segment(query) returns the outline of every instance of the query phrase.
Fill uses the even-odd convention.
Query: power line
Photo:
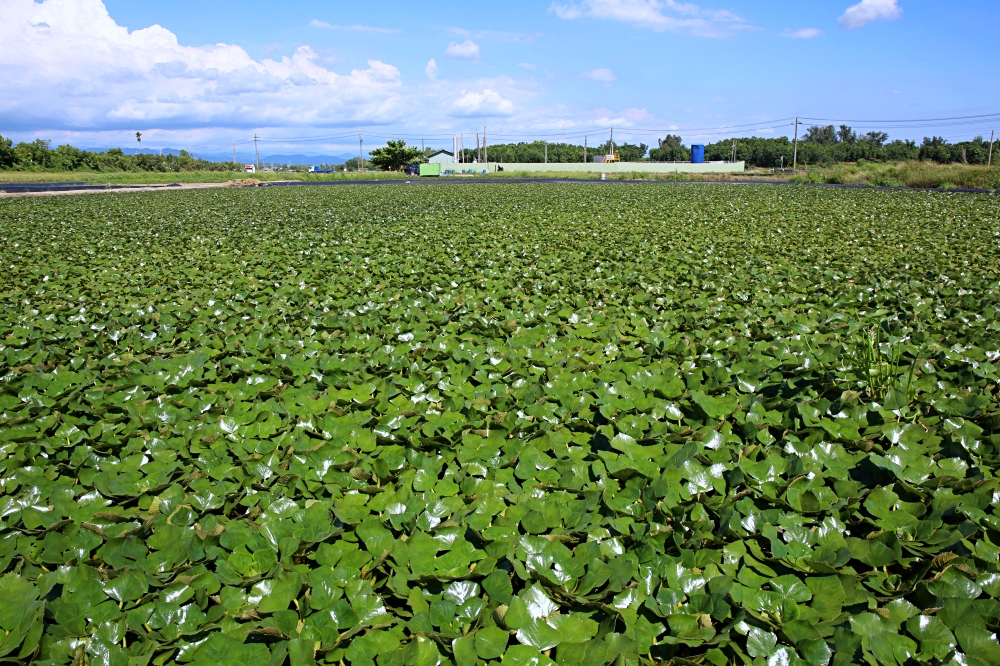
[[[991,119],[1000,118],[1000,113],[936,118],[896,120],[861,120],[839,119],[830,119],[806,117],[801,117],[802,120],[809,120],[825,122],[849,122],[867,124],[892,123],[917,123],[947,121],[977,119]]]

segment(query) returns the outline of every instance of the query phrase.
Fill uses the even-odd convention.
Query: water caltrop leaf
[[[535,647],[528,645],[516,645],[509,648],[504,656],[504,663],[509,663],[513,666],[551,666],[555,663],[543,654]]]
[[[503,603],[508,603],[511,599],[513,591],[509,576],[503,570],[498,570],[493,572],[482,581],[482,587],[491,598]]]
[[[421,637],[419,637],[410,642],[404,651],[404,663],[408,666],[438,666],[441,662],[441,656],[436,644],[434,641]]]
[[[717,397],[710,396],[700,391],[691,391],[691,399],[701,407],[710,418],[718,420],[726,418],[735,411],[738,406],[739,402],[737,397],[732,395]]]
[[[0,595],[4,599],[4,603],[0,605],[0,628],[7,632],[19,632],[30,619],[35,609],[40,605],[38,588],[34,584],[18,575],[8,574],[0,578]]]
[[[750,627],[747,636],[747,652],[754,657],[768,657],[773,654],[777,644],[777,637],[771,632],[766,631],[756,627]]]
[[[267,647],[261,644],[245,644],[223,633],[212,633],[207,640],[194,650],[192,663],[198,666],[208,666],[212,664],[224,664],[228,665],[239,663],[266,663],[270,657]]]
[[[966,654],[979,660],[986,664],[1000,663],[1000,646],[997,642],[995,635],[986,630],[966,624],[960,624],[955,631],[955,635],[962,649]]]
[[[484,659],[493,659],[501,657],[504,653],[508,644],[509,634],[505,631],[496,627],[483,627],[475,634],[475,651],[479,658]]]
[[[534,619],[525,601],[520,597],[513,597],[503,617],[503,621],[506,627],[512,630],[517,630],[529,623]]]
[[[562,642],[574,642],[581,643],[593,638],[600,628],[597,622],[581,614],[574,613],[567,615],[558,615],[548,619],[548,624],[556,630]]]
[[[288,572],[275,579],[264,580],[255,585],[248,595],[248,602],[252,605],[256,604],[258,612],[269,613],[288,609],[293,600],[297,597],[302,584],[301,578],[297,573]]]
[[[474,666],[477,662],[477,644],[478,636],[475,638],[468,636],[457,638],[452,641],[452,651],[454,655],[457,666]]]
[[[518,629],[516,635],[517,640],[521,643],[526,645],[530,645],[541,650],[547,650],[558,645],[562,638],[562,636],[558,630],[542,619],[535,619]]]

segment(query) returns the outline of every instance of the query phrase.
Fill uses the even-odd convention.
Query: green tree
[[[616,142],[614,147],[622,162],[633,162],[638,161],[644,158],[648,150],[648,145],[641,143],[637,145],[624,142],[622,143]],[[596,154],[610,154],[610,142],[606,142],[596,148]]]
[[[386,171],[398,171],[410,164],[421,160],[424,154],[419,148],[407,146],[405,140],[389,140],[386,147],[371,150],[369,161],[373,166]]]
[[[820,144],[821,145],[827,145],[836,143],[838,141],[836,128],[832,125],[827,126],[813,126],[808,129],[803,138],[804,142]]]
[[[870,131],[861,137],[861,141],[872,143],[880,147],[884,146],[889,137],[888,133],[876,131]]]
[[[649,153],[650,159],[657,161],[671,162],[678,161],[686,161],[690,160],[690,150],[684,147],[682,139],[679,135],[668,135],[663,139],[658,141],[658,147],[653,149]]]
[[[14,147],[17,162],[20,166],[35,169],[49,167],[49,151],[50,141],[41,139],[37,139],[31,143],[21,142]]]
[[[6,139],[0,136],[0,168],[12,168],[16,162],[16,156],[14,151],[12,142],[10,139]]]
[[[52,169],[60,171],[72,171],[83,167],[89,154],[67,144],[58,146],[55,150],[50,152],[50,165]]]
[[[852,144],[857,142],[857,135],[850,126],[841,124],[836,134],[838,143],[839,142]]]

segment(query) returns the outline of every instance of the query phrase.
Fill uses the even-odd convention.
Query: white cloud
[[[317,54],[308,46],[299,47],[289,58],[255,60],[240,46],[223,44],[195,47],[181,45],[173,33],[158,25],[130,32],[114,22],[101,0],[3,0],[4,20],[0,22],[0,103],[0,114],[9,130],[44,128],[92,130],[160,128],[285,126],[298,125],[321,126],[360,122],[388,122],[400,118],[406,106],[400,102],[401,75],[396,66],[369,59],[367,67],[342,74],[323,67]]]
[[[452,115],[462,117],[510,116],[513,111],[513,102],[503,98],[500,93],[488,88],[480,92],[470,92],[462,91],[462,96],[452,104]]]
[[[331,24],[322,20],[313,19],[309,24],[309,26],[323,29],[342,30],[357,31],[372,32],[384,34],[397,34],[403,31],[393,28],[385,28],[361,25],[354,25],[344,26]]]
[[[611,69],[607,68],[599,68],[582,73],[584,74],[581,76],[605,83],[610,83],[616,80],[616,78]]]
[[[448,57],[467,60],[479,60],[480,56],[480,46],[471,40],[467,40],[461,43],[451,42],[446,49],[444,54]]]
[[[572,3],[565,5],[563,5],[553,2],[550,8],[560,19],[571,20],[584,17],[584,11],[577,5]]]
[[[466,29],[456,27],[452,27],[448,30],[454,34],[469,38],[497,42],[511,42],[532,43],[545,35],[540,32],[520,33],[484,30],[471,31]]]
[[[432,80],[436,80],[438,68],[435,58],[431,58],[428,62],[425,68],[425,72],[428,78]]]
[[[525,69],[533,71],[537,70],[537,65],[531,63],[523,62],[519,62],[518,66]]]
[[[839,19],[840,25],[846,28],[858,28],[876,20],[894,20],[902,17],[903,11],[898,4],[898,0],[863,0],[857,4],[850,6]]]
[[[728,35],[738,30],[753,29],[741,17],[727,10],[708,9],[692,3],[680,2],[676,0],[581,0],[579,4],[572,2],[564,5],[554,1],[550,8],[559,18],[571,20],[586,17],[618,21],[657,31],[686,31],[701,36],[716,37]]]
[[[803,28],[795,31],[788,31],[784,34],[788,37],[795,39],[813,39],[821,34],[821,30],[814,28]]]

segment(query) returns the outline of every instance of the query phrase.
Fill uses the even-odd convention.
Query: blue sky
[[[691,143],[736,135],[791,135],[791,116],[836,120],[904,120],[1000,113],[1000,93],[992,82],[997,64],[991,29],[1000,17],[1000,3],[968,0],[831,0],[751,2],[747,0],[508,0],[504,2],[283,2],[248,0],[0,0],[0,101],[0,134],[20,140],[39,137],[82,145],[133,145],[135,130],[144,132],[144,147],[195,145],[197,152],[223,152],[235,139],[242,154],[254,132],[265,138],[268,152],[340,152],[356,150],[358,130],[370,149],[393,135],[450,149],[452,133],[465,133],[467,147],[485,124],[491,140],[603,141],[612,123],[619,138],[653,144],[669,130]],[[853,122],[861,130],[885,128],[893,137],[918,139],[934,133],[955,141],[990,132],[993,120],[933,124]]]

